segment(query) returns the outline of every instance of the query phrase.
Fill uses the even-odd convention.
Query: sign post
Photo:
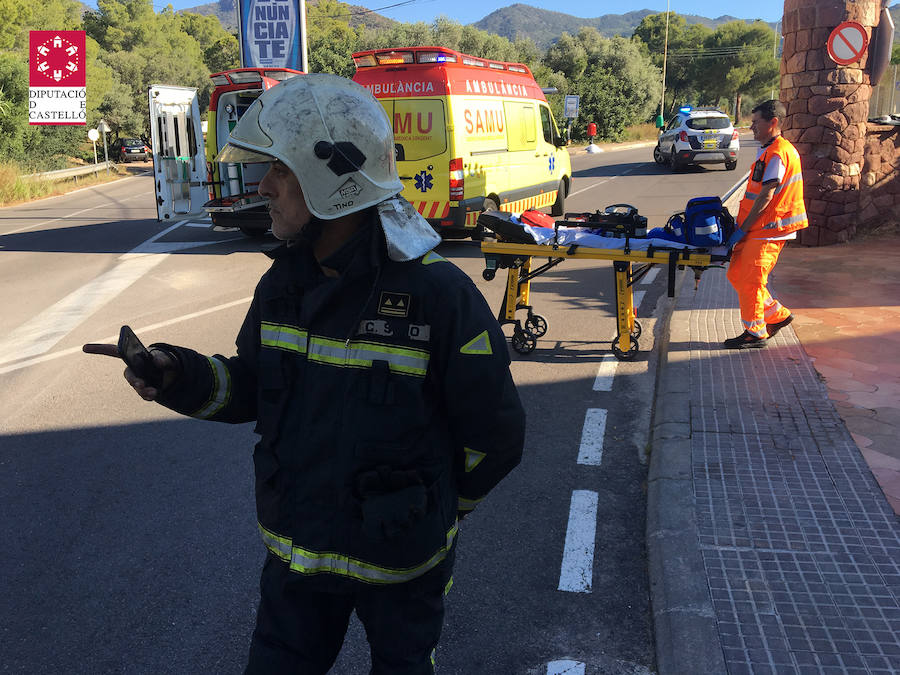
[[[107,146],[106,137],[106,133],[110,132],[111,130],[105,120],[101,119],[98,124],[97,128],[99,132],[103,134],[104,156],[106,165],[106,169],[107,177],[109,174],[109,164]]]
[[[97,155],[96,142],[99,137],[99,133],[97,129],[93,128],[88,131],[88,138],[92,141],[94,154],[94,164],[97,165]]]

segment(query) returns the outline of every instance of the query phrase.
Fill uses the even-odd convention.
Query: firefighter
[[[787,241],[796,238],[796,231],[809,226],[804,203],[800,157],[793,145],[782,136],[781,123],[786,113],[784,105],[778,100],[768,100],[756,106],[752,112],[751,130],[761,146],[751,172],[739,210],[736,230],[729,243],[734,246],[728,271],[727,278],[738,293],[741,318],[744,330],[739,336],[725,340],[723,346],[727,349],[761,348],[766,346],[767,340],[793,321],[792,313],[770,294],[767,287],[768,277]]]
[[[260,281],[237,339],[237,356],[204,356],[190,349],[166,344],[151,345],[151,354],[164,379],[157,390],[126,369],[125,378],[141,396],[195,418],[232,423],[255,421],[259,440],[254,451],[258,526],[268,553],[261,575],[257,618],[246,673],[326,673],[338,656],[353,609],[363,624],[370,644],[373,674],[432,673],[454,558],[459,522],[520,460],[524,439],[524,412],[510,373],[506,341],[486,302],[469,278],[434,250],[441,238],[399,193],[403,189],[396,170],[392,126],[383,108],[367,90],[344,78],[319,73],[295,77],[263,93],[240,119],[216,161],[272,163],[258,189],[269,200],[273,234],[285,243],[270,254],[274,263]],[[85,351],[117,356],[114,345],[85,345]]]

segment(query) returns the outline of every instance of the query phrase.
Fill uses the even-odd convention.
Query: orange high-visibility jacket
[[[740,203],[737,223],[742,224],[760,192],[765,167],[777,155],[785,169],[784,177],[776,189],[771,201],[746,233],[747,239],[763,239],[783,236],[809,226],[804,202],[801,166],[799,154],[791,143],[779,135],[767,146],[759,157],[750,175],[744,196]]]

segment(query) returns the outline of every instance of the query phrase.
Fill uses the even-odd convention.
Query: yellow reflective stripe
[[[489,355],[492,354],[492,350],[489,335],[487,330],[485,330],[473,338],[460,348],[460,353],[467,354]]]
[[[483,497],[478,499],[472,500],[464,498],[460,496],[458,499],[458,511],[470,511],[474,509],[484,498]]]
[[[432,667],[436,666],[435,665],[435,648],[431,649],[430,659]]]
[[[436,253],[432,250],[425,254],[422,259],[422,265],[428,265],[437,262],[444,262],[447,260],[445,258]]]
[[[225,365],[218,359],[211,357],[206,357],[212,371],[214,382],[210,399],[198,410],[190,416],[198,418],[205,419],[213,416],[221,410],[229,402],[231,391],[231,382],[230,373]]]
[[[391,371],[418,376],[425,376],[431,355],[428,351],[364,341],[352,341],[348,343],[340,340],[314,336],[309,336],[308,331],[294,326],[261,321],[260,336],[262,346],[305,354],[310,361],[343,367],[369,368],[375,360],[387,361]]]
[[[307,331],[294,326],[265,322],[261,322],[260,327],[260,337],[262,346],[302,353],[306,353],[308,341],[308,335]]]
[[[308,360],[343,367],[367,368],[372,366],[373,361],[379,360],[388,362],[391,371],[418,376],[425,376],[430,358],[430,354],[426,351],[362,341],[353,341],[349,343],[321,337],[312,337],[309,342],[308,353]]]
[[[454,583],[452,575],[451,576],[445,586],[443,593],[445,597],[449,592],[452,587],[453,583]]]
[[[446,544],[442,547],[427,561],[418,566],[407,568],[391,568],[378,566],[336,552],[314,552],[292,544],[291,539],[273,533],[258,523],[261,536],[265,545],[273,554],[289,563],[291,571],[304,574],[330,573],[355,579],[369,583],[382,584],[402,583],[417,578],[436,566],[444,559],[451,548],[458,531],[458,524],[455,522],[446,535]]]
[[[470,472],[483,460],[486,455],[485,453],[476,451],[468,447],[464,447],[465,457],[465,472]]]

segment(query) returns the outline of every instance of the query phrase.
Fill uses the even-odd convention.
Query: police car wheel
[[[682,166],[678,161],[676,155],[676,151],[674,147],[673,147],[670,154],[669,162],[670,168],[671,166],[672,171],[676,172],[681,170]]]
[[[560,180],[558,187],[557,196],[556,200],[551,209],[551,216],[563,216],[565,212],[565,180]]]
[[[657,164],[662,165],[666,163],[662,152],[658,144],[654,147],[653,154],[653,159]]]

